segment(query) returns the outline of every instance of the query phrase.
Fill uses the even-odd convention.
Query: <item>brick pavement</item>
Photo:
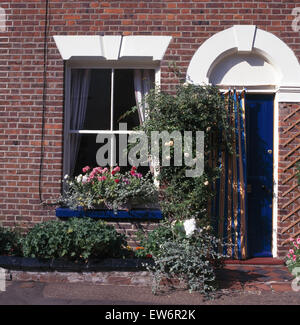
[[[292,284],[294,277],[288,270],[286,266],[281,261],[277,262],[270,258],[270,263],[265,265],[259,264],[250,264],[255,262],[250,260],[243,263],[237,261],[226,263],[223,269],[217,271],[217,278],[220,290],[241,291],[271,291],[275,292],[292,291]],[[19,281],[28,281],[52,283],[90,283],[100,285],[130,286],[141,287],[149,287],[152,283],[152,277],[148,272],[144,271],[127,272],[123,271],[93,272],[60,272],[56,271],[52,272],[34,272],[15,270],[10,270],[7,276],[8,280]],[[168,281],[164,280],[161,286],[166,286],[171,285],[175,287],[182,287],[182,283],[173,279]]]
[[[227,262],[222,270],[218,271],[217,274],[221,289],[241,290],[248,291],[274,291],[278,292],[287,291],[293,291],[292,284],[294,277],[283,263],[283,261],[272,259],[266,259],[265,264],[263,260],[258,261],[254,259],[243,262],[233,261]]]

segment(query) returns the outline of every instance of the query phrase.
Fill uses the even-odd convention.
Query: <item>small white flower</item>
[[[190,218],[192,219],[188,219],[183,222],[185,223],[183,223],[186,234],[188,237],[192,235],[195,231],[197,229],[196,225],[196,221],[195,218]]]
[[[81,174],[77,176],[76,179],[77,183],[80,183],[82,180],[82,176],[83,178],[82,174]]]
[[[206,180],[204,183],[205,186],[208,186],[209,184],[208,180],[207,182]]]
[[[190,156],[189,153],[184,153],[184,156],[187,158]]]
[[[64,177],[65,180],[69,178],[69,175],[67,173]]]
[[[88,178],[85,174],[82,178],[82,183],[86,183],[88,180]]]

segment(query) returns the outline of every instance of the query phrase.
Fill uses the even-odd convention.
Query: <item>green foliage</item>
[[[153,230],[147,233],[140,231],[137,234],[137,239],[139,240],[140,244],[140,246],[144,249],[140,249],[135,253],[137,257],[141,257],[143,258],[147,256],[148,255],[155,255],[159,252],[161,244],[172,239],[173,237],[173,233],[172,229],[167,225],[169,224],[164,224],[162,223],[157,227]]]
[[[120,234],[111,226],[102,221],[96,221],[88,219],[73,218],[66,222],[58,221],[59,220],[45,222],[35,225],[27,234],[23,241],[23,250],[24,256],[48,259],[59,258],[64,258],[74,260],[93,258],[115,257],[119,257],[126,242],[124,236]]]
[[[21,237],[20,233],[15,230],[8,229],[3,227],[0,227],[0,255],[20,255],[21,253]]]
[[[106,168],[97,167],[91,170],[90,166],[86,166],[83,170],[83,175],[81,174],[72,178],[65,176],[65,180],[67,184],[67,188],[60,200],[60,203],[72,209],[76,209],[80,206],[88,209],[101,208],[117,209],[124,207],[130,208],[132,205],[153,202],[157,200],[157,189],[155,186],[149,173],[144,176],[140,173],[136,173],[136,168],[134,167],[128,172],[121,174],[119,166],[109,170]]]
[[[288,268],[292,274],[295,269],[299,274],[300,270],[300,237],[296,238],[290,238],[290,243],[289,252],[286,257],[286,264]]]
[[[204,141],[205,161],[204,172],[201,177],[186,177],[186,171],[192,168],[186,165],[180,166],[174,166],[173,160],[174,154],[174,149],[173,142],[164,144],[170,147],[171,166],[164,166],[160,168],[160,182],[161,186],[160,195],[161,199],[160,202],[165,218],[172,220],[183,220],[192,216],[202,220],[203,224],[207,224],[207,206],[209,199],[214,196],[210,185],[219,177],[220,169],[212,167],[209,161],[210,155],[214,152],[226,148],[231,151],[231,136],[232,130],[228,122],[227,103],[224,97],[216,87],[210,86],[180,85],[175,95],[160,91],[154,90],[147,96],[147,116],[149,117],[139,129],[144,131],[150,140],[152,131],[167,131],[170,133],[174,131],[179,131],[183,137],[184,131],[191,131],[194,137],[193,142],[195,144],[196,131],[204,131],[205,137]],[[196,149],[194,145],[193,150],[193,157],[196,157]],[[182,158],[184,162],[184,149],[183,147]]]
[[[158,246],[151,244],[153,238],[150,234],[150,243],[145,245],[151,254],[154,261],[154,265],[148,265],[148,269],[153,273],[154,279],[153,292],[156,293],[159,288],[162,277],[172,278],[176,277],[184,281],[190,291],[197,291],[206,295],[209,295],[215,291],[217,286],[215,272],[216,266],[222,266],[221,262],[226,256],[218,252],[222,246],[220,241],[209,233],[207,229],[199,228],[195,229],[191,235],[187,236],[182,223],[177,222],[172,226],[165,226],[164,230],[160,232],[167,234],[165,238],[159,242]],[[158,231],[154,237],[159,233]]]

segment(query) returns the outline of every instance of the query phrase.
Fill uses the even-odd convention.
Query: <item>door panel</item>
[[[248,210],[248,253],[249,257],[268,257],[272,256],[272,207],[273,185],[273,117],[274,95],[246,95],[246,122],[247,144],[247,156]]]

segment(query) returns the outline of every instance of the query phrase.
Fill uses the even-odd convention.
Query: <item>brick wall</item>
[[[39,181],[39,171],[41,158],[42,125],[43,111],[45,116],[43,165],[41,188],[43,201],[61,192],[60,181],[62,177],[63,115],[63,76],[64,66],[53,40],[53,35],[167,35],[174,37],[162,63],[161,77],[163,89],[171,91],[178,82],[169,64],[174,61],[182,76],[185,76],[186,70],[193,55],[200,45],[212,35],[236,24],[255,24],[261,29],[274,33],[288,45],[300,59],[300,32],[294,32],[291,26],[293,20],[292,9],[297,7],[297,1],[272,0],[268,1],[209,1],[203,0],[185,1],[121,1],[49,0],[49,21],[47,43],[47,82],[44,90],[44,55],[45,1],[31,0],[17,0],[5,1],[1,0],[0,6],[6,10],[7,19],[5,32],[0,32],[0,189],[0,219],[5,226],[17,225],[26,228],[36,222],[54,217],[54,209],[40,204]],[[282,105],[281,116],[293,109],[292,105]],[[285,190],[283,185],[279,185],[281,193]],[[279,215],[283,215],[285,210],[280,208]],[[287,123],[291,123],[297,116],[293,116]],[[288,200],[279,198],[280,204]]]
[[[159,222],[159,221],[136,221],[125,220],[127,221],[122,220],[124,221],[112,222],[108,222],[108,224],[110,224],[114,226],[118,232],[122,233],[126,236],[127,240],[127,244],[132,247],[136,247],[140,246],[137,236],[137,232],[142,232],[145,234],[150,231],[156,228]]]
[[[279,107],[279,168],[278,191],[278,230],[279,254],[284,255],[286,248],[286,244],[289,238],[300,232],[300,211],[299,207],[300,197],[300,190],[295,176],[296,171],[296,167],[293,163],[300,157],[299,152],[300,139],[299,135],[300,117],[300,104],[291,103],[287,104],[282,103]]]

